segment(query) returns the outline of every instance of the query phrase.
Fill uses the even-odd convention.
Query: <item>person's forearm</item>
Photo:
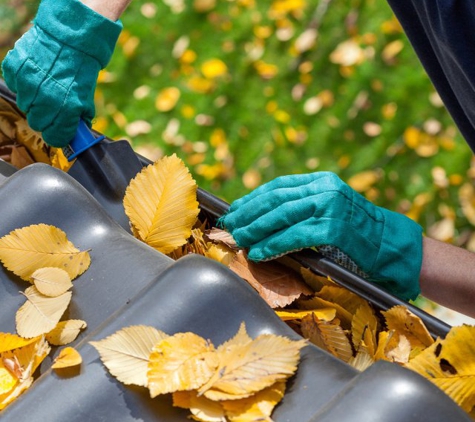
[[[131,1],[132,0],[79,0],[84,4],[98,13],[113,21],[117,21],[125,10]]]
[[[420,280],[421,293],[425,297],[453,310],[475,317],[475,254],[463,249],[449,244],[425,237],[423,240],[423,259]]]

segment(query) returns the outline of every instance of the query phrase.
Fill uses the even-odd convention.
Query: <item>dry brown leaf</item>
[[[69,290],[73,285],[68,273],[64,269],[53,267],[47,267],[36,270],[31,276],[31,280],[41,294],[51,297],[59,296]]]
[[[157,343],[154,347],[150,355],[149,368],[147,375],[148,379],[148,386],[150,391],[151,397],[176,391],[183,391],[197,389],[209,380],[218,366],[218,356],[212,344],[196,334],[188,332],[189,333],[179,333],[168,337]]]
[[[311,295],[312,291],[302,280],[298,274],[290,270],[281,264],[274,262],[268,262],[254,263],[247,260],[243,251],[239,251],[231,263],[229,267],[233,271],[248,282],[272,308],[278,308],[287,306],[303,295]]]
[[[239,249],[234,239],[230,233],[224,230],[214,227],[209,230],[205,231],[206,236],[212,241],[216,243],[221,243],[232,249]]]
[[[197,219],[199,211],[199,205],[196,198],[197,185],[182,160],[174,154],[164,158],[144,168],[130,183],[126,190],[124,198],[124,207],[134,229],[134,233],[138,233],[140,239],[157,250],[166,254],[170,253],[175,249],[185,244]]]
[[[33,164],[35,162],[28,152],[25,147],[21,146],[15,146],[12,148],[11,155],[11,164],[15,167],[19,169],[21,169],[28,166],[29,165]]]
[[[71,301],[72,292],[66,292],[56,297],[49,297],[40,293],[35,286],[31,286],[24,291],[27,300],[16,313],[16,326],[18,334],[23,337],[28,338],[35,337],[49,332],[56,326]]]
[[[73,319],[72,320],[60,321],[53,330],[52,330],[45,335],[47,341],[51,344],[56,346],[60,346],[68,344],[74,341],[77,337],[80,331],[86,328],[87,324],[84,320]]]
[[[141,386],[147,386],[148,382],[147,375],[150,354],[155,344],[168,336],[165,333],[152,327],[140,325],[125,327],[117,332],[102,340],[89,342],[99,353],[102,361],[113,376],[123,383],[127,385],[131,384]]]
[[[37,269],[45,267],[56,267],[61,268],[68,272],[69,276],[73,279],[84,272],[90,266],[90,257],[87,251],[80,252],[67,238],[65,233],[58,228],[50,225],[42,224],[28,226],[14,230],[0,239],[0,259],[6,268],[13,272],[28,282],[31,276]]]
[[[347,363],[353,356],[353,350],[349,340],[342,328],[339,325],[324,321],[319,320],[314,314],[310,314],[302,319],[301,324],[301,330],[304,337],[310,340],[310,342],[338,357]]]
[[[388,310],[382,312],[382,313],[386,320],[386,324],[389,330],[394,330],[398,333],[405,335],[411,344],[412,348],[420,347],[424,348],[429,346],[434,343],[434,341],[421,319],[415,315],[404,306],[400,305],[401,306],[395,306]]]
[[[82,358],[78,351],[71,347],[64,347],[60,352],[56,358],[55,358],[51,368],[56,369],[62,369],[71,367],[79,365],[82,363]]]
[[[219,366],[210,380],[197,391],[212,400],[234,400],[249,397],[254,393],[272,385],[278,381],[282,381],[293,375],[297,368],[300,349],[306,345],[306,341],[293,341],[285,337],[268,334],[264,334],[249,342],[241,344],[236,342],[226,347],[218,349],[217,354],[219,358]]]

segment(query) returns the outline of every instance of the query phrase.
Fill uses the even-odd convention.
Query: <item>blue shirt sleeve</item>
[[[471,149],[475,152],[475,2],[471,0],[387,0],[393,11],[400,22],[422,64],[448,110]]]

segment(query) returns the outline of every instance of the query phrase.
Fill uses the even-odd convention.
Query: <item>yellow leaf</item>
[[[19,377],[10,369],[7,363],[7,358],[2,358],[0,361],[0,395],[7,393],[12,390],[17,382]]]
[[[147,374],[150,354],[155,344],[168,336],[161,331],[149,326],[138,325],[123,328],[110,336],[102,340],[90,342],[96,349],[99,353],[102,361],[113,376],[126,385],[132,384],[142,386],[148,386]]]
[[[68,161],[61,148],[51,148],[50,158],[51,160],[51,166],[59,169],[65,172],[68,172],[74,162],[74,160],[70,161]]]
[[[53,267],[45,267],[37,270],[31,275],[31,279],[39,292],[46,296],[55,297],[64,293],[73,286],[68,273],[64,269]]]
[[[336,315],[336,308],[322,308],[320,309],[298,310],[288,309],[280,311],[281,310],[277,310],[276,313],[283,321],[297,320],[301,320],[306,316],[310,314],[314,314],[319,320],[326,321],[330,321],[334,319]]]
[[[0,238],[0,259],[6,268],[13,272],[24,280],[28,281],[33,272],[40,268],[47,267],[56,267],[61,268],[68,272],[69,276],[73,279],[84,272],[90,264],[90,257],[87,251],[82,252],[75,248],[73,244],[68,240],[65,233],[60,229],[50,225],[42,224],[28,226],[15,230],[8,234]]]
[[[161,90],[157,96],[155,101],[155,105],[156,109],[162,112],[166,112],[172,110],[175,106],[179,99],[181,94],[178,88],[174,87],[169,87]]]
[[[150,356],[148,376],[148,385],[152,398],[158,395],[177,391],[197,389],[210,379],[218,365],[218,357],[212,344],[194,333],[187,333],[179,333],[172,336],[168,337],[156,344]]]
[[[305,282],[316,292],[320,291],[324,286],[331,285],[336,285],[330,278],[320,276],[312,272],[311,270],[301,266],[300,270]]]
[[[327,308],[332,308],[336,309],[336,314],[337,318],[341,321],[341,326],[345,329],[351,329],[352,314],[340,305],[334,302],[328,301],[316,296],[309,299],[303,299],[299,300],[298,305],[299,308],[308,310],[312,309]]]
[[[220,354],[231,348],[235,346],[241,346],[246,344],[250,344],[252,342],[252,338],[248,335],[244,321],[240,325],[239,329],[235,336],[223,343],[217,348],[217,352]]]
[[[72,294],[71,292],[66,292],[56,297],[49,297],[40,293],[35,286],[31,286],[24,291],[27,300],[16,313],[16,328],[20,336],[27,338],[34,337],[51,331],[59,321],[69,304]]]
[[[330,286],[325,286],[315,295],[324,300],[331,302],[340,306],[344,309],[353,314],[362,306],[367,306],[368,302],[359,296],[342,287],[334,285],[333,286],[329,285]]]
[[[141,240],[164,254],[169,253],[186,242],[197,219],[199,211],[199,205],[196,198],[197,186],[182,160],[174,154],[169,157],[164,157],[160,160],[148,166],[137,175],[130,183],[126,190],[124,201],[125,211]]]
[[[2,362],[9,362],[9,365],[13,365],[16,381],[10,390],[0,394],[0,410],[4,408],[28,388],[30,387],[33,381],[33,374],[39,365],[51,350],[43,336],[38,338],[32,343],[18,349],[5,352],[1,354]]]
[[[179,391],[173,392],[173,406],[182,408],[189,409],[196,420],[210,422],[227,422],[223,408],[220,402],[213,401],[203,396],[198,396],[196,390],[190,391]]]
[[[393,307],[387,311],[383,311],[382,313],[386,320],[386,324],[388,328],[406,336],[411,344],[412,348],[419,347],[426,347],[431,345],[434,341],[421,319],[408,310],[405,306],[400,305]]]
[[[285,382],[277,382],[271,386],[264,389],[247,398],[236,400],[222,401],[221,404],[229,421],[234,422],[270,421],[270,417],[275,407],[283,398],[285,391]]]
[[[374,362],[374,360],[370,353],[364,344],[365,343],[360,343],[360,346],[357,351],[355,356],[351,358],[348,362],[351,366],[360,371],[364,371],[371,366]]]
[[[306,341],[293,341],[285,337],[268,334],[264,334],[249,342],[241,344],[235,343],[230,346],[218,350],[219,366],[212,378],[198,390],[200,394],[204,394],[208,398],[214,400],[233,400],[248,397],[258,391],[270,386],[278,381],[282,381],[293,375],[297,368],[300,349],[306,345]]]
[[[234,258],[235,254],[232,250],[222,245],[215,245],[211,244],[205,252],[204,255],[208,258],[212,259],[223,264],[224,265],[229,266]]]
[[[64,347],[55,359],[51,367],[54,369],[60,369],[67,368],[79,365],[82,363],[82,358],[78,351],[71,347]]]
[[[54,329],[47,333],[45,336],[48,342],[53,345],[58,346],[64,345],[70,343],[76,339],[78,335],[81,330],[86,328],[88,326],[84,320],[73,319],[59,322]]]
[[[362,340],[364,335],[367,330],[372,334],[371,339],[371,344],[373,347],[371,351],[374,355],[374,346],[376,343],[376,334],[378,326],[378,322],[376,317],[372,308],[368,303],[364,303],[357,309],[352,320],[352,326],[351,330],[352,336],[352,341],[355,348],[357,348]]]
[[[399,336],[397,345],[391,349],[386,352],[388,359],[394,362],[401,363],[408,363],[411,351],[411,345],[407,337],[401,334]]]
[[[406,367],[415,371],[427,378],[444,391],[468,413],[475,407],[475,361],[473,357],[475,356],[475,326],[463,325],[465,326],[454,327],[451,329],[444,340],[439,340],[429,347],[424,350],[408,363]]]
[[[346,362],[353,357],[353,351],[349,340],[343,330],[339,325],[319,320],[314,314],[310,314],[301,320],[301,329],[303,336],[322,349],[327,350],[334,355]]]
[[[372,170],[368,170],[354,175],[347,180],[348,185],[358,192],[364,192],[371,188],[375,183],[379,181],[380,177],[380,173],[376,171]]]
[[[0,333],[0,353],[1,353],[23,347],[27,345],[36,342],[40,338],[36,337],[30,339],[26,339],[15,334],[7,333]]]

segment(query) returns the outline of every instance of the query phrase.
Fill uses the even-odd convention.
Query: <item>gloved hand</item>
[[[254,261],[266,260],[277,257],[286,253],[310,247],[330,248],[346,255],[366,274],[368,279],[381,285],[389,291],[405,300],[415,299],[420,292],[419,283],[419,275],[422,263],[422,227],[404,215],[376,206],[352,189],[334,174],[327,172],[316,173],[279,177],[232,203],[229,210],[218,222],[230,232],[240,247],[249,248],[248,258]]]
[[[32,27],[16,42],[14,49],[9,51],[2,64],[3,76],[8,87],[17,94],[17,106],[26,113],[28,122],[32,129],[42,132],[43,139],[50,145],[57,147],[66,146],[74,136],[81,116],[89,125],[95,114],[94,95],[98,73],[109,62],[122,27],[120,21],[113,22],[92,10],[78,0],[42,0]]]

